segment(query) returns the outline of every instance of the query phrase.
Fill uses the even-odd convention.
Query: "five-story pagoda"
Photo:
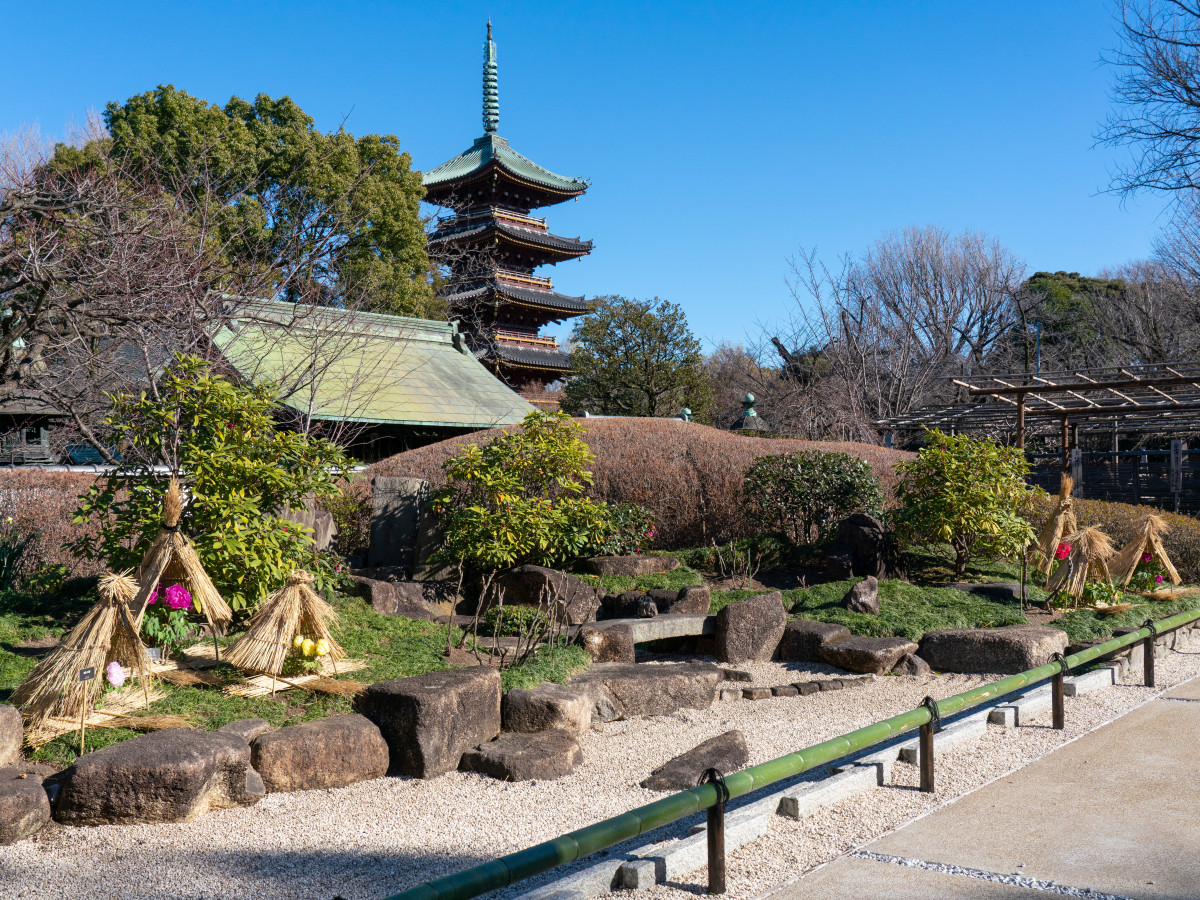
[[[494,372],[519,391],[538,394],[550,383],[570,374],[570,360],[553,338],[540,335],[542,326],[588,313],[584,299],[554,292],[550,278],[534,274],[539,266],[578,258],[591,252],[592,242],[551,234],[544,218],[529,216],[530,210],[559,203],[584,194],[590,182],[555,174],[514,151],[497,132],[499,117],[496,51],[489,21],[484,56],[483,83],[483,134],[467,151],[423,174],[427,202],[448,208],[453,215],[441,221],[429,237],[430,255],[445,266],[449,274],[442,293],[477,356]]]

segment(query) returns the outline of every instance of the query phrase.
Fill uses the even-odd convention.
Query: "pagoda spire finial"
[[[494,133],[498,130],[499,114],[498,91],[497,60],[496,46],[492,37],[492,25],[489,17],[487,28],[487,37],[484,50],[483,85],[483,122],[485,133]]]

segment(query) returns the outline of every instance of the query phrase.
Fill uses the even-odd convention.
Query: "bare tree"
[[[978,371],[1019,317],[1013,299],[1024,278],[1024,264],[996,240],[971,231],[955,236],[933,226],[886,234],[858,258],[845,257],[834,270],[809,251],[792,259],[789,286],[799,307],[790,338],[791,347],[821,363],[823,386],[834,385],[831,400],[844,438],[870,441],[877,436],[870,422],[932,403],[953,400],[953,390],[946,376]]]
[[[1113,173],[1112,188],[1126,194],[1142,189],[1186,192],[1200,188],[1200,4],[1194,0],[1120,0],[1118,7],[1122,45],[1105,56],[1105,61],[1119,70],[1112,97],[1118,108],[1110,114],[1098,136],[1100,143],[1129,146],[1133,159]]]

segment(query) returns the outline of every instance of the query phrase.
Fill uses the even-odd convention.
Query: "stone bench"
[[[634,644],[664,639],[694,636],[709,636],[715,634],[716,624],[716,615],[699,615],[668,614],[645,618],[628,618],[610,619],[587,623],[587,627],[601,631],[624,625],[631,629]]]

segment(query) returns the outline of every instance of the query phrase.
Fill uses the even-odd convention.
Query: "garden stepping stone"
[[[765,687],[752,687],[743,689],[742,693],[744,698],[750,700],[756,700],[767,699],[773,696],[771,688]]]
[[[604,576],[636,577],[670,572],[679,567],[679,561],[671,556],[653,556],[632,555],[628,556],[609,556],[587,559],[587,568],[594,574]]]
[[[865,637],[853,636],[839,641],[823,645],[820,651],[821,659],[828,664],[847,671],[872,674],[886,674],[904,655],[918,651],[917,644],[900,637]]]
[[[498,670],[481,666],[442,671],[370,684],[358,697],[357,710],[378,727],[390,751],[390,771],[394,774],[431,778],[456,769],[464,752],[494,738],[501,732],[501,682]]]
[[[673,758],[655,770],[641,782],[641,787],[657,791],[680,791],[695,787],[700,777],[710,768],[717,768],[724,776],[738,771],[748,763],[749,757],[748,747],[743,733],[738,730],[732,730],[707,740],[688,751]]]
[[[706,709],[711,706],[722,679],[721,669],[709,663],[689,662],[657,664],[602,663],[593,665],[589,670],[574,676],[570,684],[599,684],[605,687],[622,710],[622,717],[668,715],[682,708]]]
[[[286,727],[260,735],[251,742],[252,764],[259,773],[268,792],[337,788],[384,776],[389,769],[389,749],[378,727],[362,715],[346,713]]]
[[[777,697],[782,696],[798,696],[800,691],[793,685],[782,685],[771,688],[772,694]]]
[[[23,720],[19,711],[11,705],[0,704],[0,768],[13,765],[20,761],[23,736]]]
[[[565,573],[534,565],[524,565],[515,568],[504,574],[497,582],[497,588],[504,592],[504,604],[536,607],[551,602],[555,603],[560,620],[569,625],[578,625],[595,620],[600,604],[600,594],[597,589],[578,578]]]
[[[820,649],[824,644],[850,637],[850,631],[845,625],[800,619],[794,619],[787,623],[775,654],[777,660],[792,662],[821,662]]]
[[[928,663],[918,655],[910,653],[904,656],[892,669],[892,674],[899,675],[923,676],[932,674],[932,669]]]
[[[786,628],[787,620],[782,603],[782,596],[778,591],[759,595],[729,604],[717,613],[715,631],[716,656],[720,661],[735,664],[747,662],[766,662],[772,658]]]
[[[926,633],[921,639],[920,656],[933,668],[944,672],[1013,674],[1048,663],[1055,652],[1062,652],[1067,648],[1068,638],[1064,631],[1048,626],[1025,624],[993,628],[967,629],[951,629]]]
[[[26,773],[21,767],[0,768],[0,845],[11,844],[31,835],[39,830],[51,819],[51,807],[40,775]]]
[[[564,685],[547,682],[530,689],[512,689],[504,696],[502,704],[502,727],[504,731],[529,733],[557,729],[578,733],[587,731],[592,724],[593,692],[587,685]]]
[[[873,575],[868,577],[854,584],[843,598],[842,605],[849,612],[862,614],[875,615],[879,614],[878,581]]]
[[[67,825],[142,824],[189,821],[210,810],[255,805],[265,794],[263,783],[251,765],[251,749],[240,736],[184,728],[173,728],[134,738],[81,756],[67,769],[45,780],[47,785],[58,785],[59,791],[52,813],[56,821]]]
[[[582,751],[576,739],[566,731],[552,730],[536,733],[505,733],[494,741],[482,745],[463,754],[459,767],[462,771],[475,772],[506,781],[554,780],[570,774],[582,760]]]

